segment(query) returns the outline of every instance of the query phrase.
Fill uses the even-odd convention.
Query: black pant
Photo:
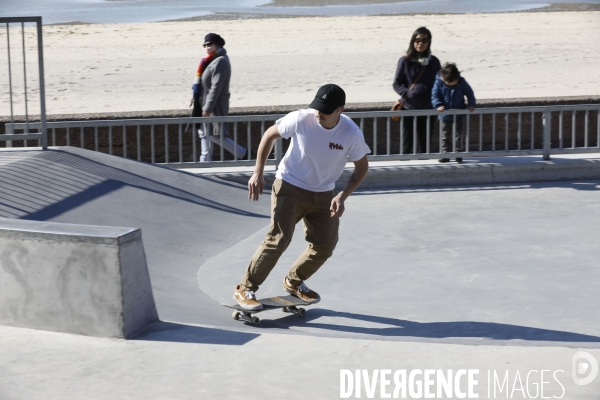
[[[199,94],[200,93],[194,93],[193,96],[193,107],[191,117],[202,117],[202,99]],[[193,124],[187,124],[184,131],[187,133],[191,133],[192,131]]]
[[[453,126],[455,125],[453,120],[441,121],[442,125],[442,152],[454,152],[453,143]],[[463,151],[463,118],[456,118],[455,137],[455,142],[456,152],[460,152]]]
[[[427,150],[427,119],[430,119],[429,129],[430,128],[429,134],[433,131],[433,124],[435,120],[435,117],[425,116],[418,116],[418,117],[403,117],[404,136],[403,139],[403,154],[418,153],[425,153]],[[413,131],[414,121],[416,118],[417,144],[416,153],[414,150]]]

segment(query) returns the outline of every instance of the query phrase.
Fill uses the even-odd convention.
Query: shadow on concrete
[[[273,321],[263,320],[257,328],[281,328],[287,324],[288,329],[293,326],[313,329],[364,335],[371,335],[389,338],[394,337],[411,337],[429,339],[471,339],[514,340],[569,343],[600,343],[600,337],[582,334],[523,326],[488,322],[461,321],[443,322],[428,322],[424,323],[398,319],[312,308],[303,319],[293,315]],[[335,318],[365,322],[384,326],[361,326],[340,324],[330,323],[319,323],[318,319],[322,317]]]
[[[3,167],[0,183],[7,191],[0,190],[0,217],[17,218],[42,221],[48,220],[100,197],[120,189],[126,186],[143,190],[216,210],[238,215],[262,218],[271,218],[267,215],[257,214],[200,196],[189,191],[165,184],[125,170],[100,163],[78,155],[57,150],[49,150],[31,157],[22,162],[18,161]],[[196,176],[200,180],[209,181],[215,184],[239,188],[239,185],[208,177]]]
[[[562,188],[573,189],[583,191],[600,191],[600,181],[583,181],[559,181],[526,183],[516,183],[512,184],[508,183],[470,185],[438,186],[424,187],[388,188],[384,188],[373,190],[366,189],[353,192],[352,196],[357,196],[380,195],[386,193],[423,193],[446,192],[469,191],[473,192],[480,191],[501,191],[531,189],[556,188]]]
[[[143,243],[155,301],[161,319],[192,325],[211,326],[220,320],[220,314],[210,298],[198,288],[198,270],[205,260],[222,252],[264,227],[271,216],[265,203],[252,202],[247,199],[247,187],[216,178],[197,175],[81,149],[67,147],[43,151],[13,151],[0,154],[0,217],[71,224],[140,228],[143,233]]]
[[[249,333],[219,329],[202,327],[159,321],[146,329],[130,338],[130,340],[165,342],[187,343],[204,344],[231,345],[238,346],[243,345],[260,336],[260,334]]]

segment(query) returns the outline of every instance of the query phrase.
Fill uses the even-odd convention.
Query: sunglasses
[[[425,44],[430,43],[430,39],[424,38],[426,39],[415,39],[414,43],[423,43]]]
[[[214,46],[214,43],[210,42],[207,42],[203,44],[203,47],[206,47],[204,48]]]

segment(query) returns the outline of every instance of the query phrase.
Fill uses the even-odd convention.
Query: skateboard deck
[[[252,314],[260,313],[261,312],[276,309],[281,309],[285,312],[291,312],[296,313],[300,316],[304,316],[306,311],[304,308],[297,306],[306,306],[311,304],[297,297],[290,295],[283,296],[274,296],[274,297],[258,299],[257,301],[263,304],[263,308],[259,310],[248,310],[243,308],[238,304],[221,304],[225,307],[230,308],[235,310],[232,315],[233,319],[249,322],[256,325],[260,323],[260,319]]]

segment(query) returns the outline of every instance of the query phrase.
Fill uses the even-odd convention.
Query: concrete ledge
[[[94,336],[123,338],[131,336],[158,319],[149,278],[140,229],[89,226],[6,219],[0,219],[0,324]]]
[[[558,156],[546,162],[538,156],[467,159],[461,164],[452,163],[446,164],[440,164],[434,160],[401,162],[371,162],[369,173],[359,189],[389,189],[411,187],[421,187],[467,185],[519,182],[532,182],[574,180],[591,180],[600,179],[600,154],[587,154],[572,156]],[[215,173],[210,175],[226,180],[246,185],[253,172],[249,171],[223,172]],[[336,189],[341,190],[354,170],[348,167],[343,173],[336,184]],[[266,171],[265,179],[269,188],[275,177],[275,171]]]
[[[115,244],[123,244],[129,241],[141,238],[141,231],[138,229],[70,224],[62,224],[24,220],[6,219],[0,219],[0,236],[27,239],[38,239],[62,241],[93,243],[114,245]]]

